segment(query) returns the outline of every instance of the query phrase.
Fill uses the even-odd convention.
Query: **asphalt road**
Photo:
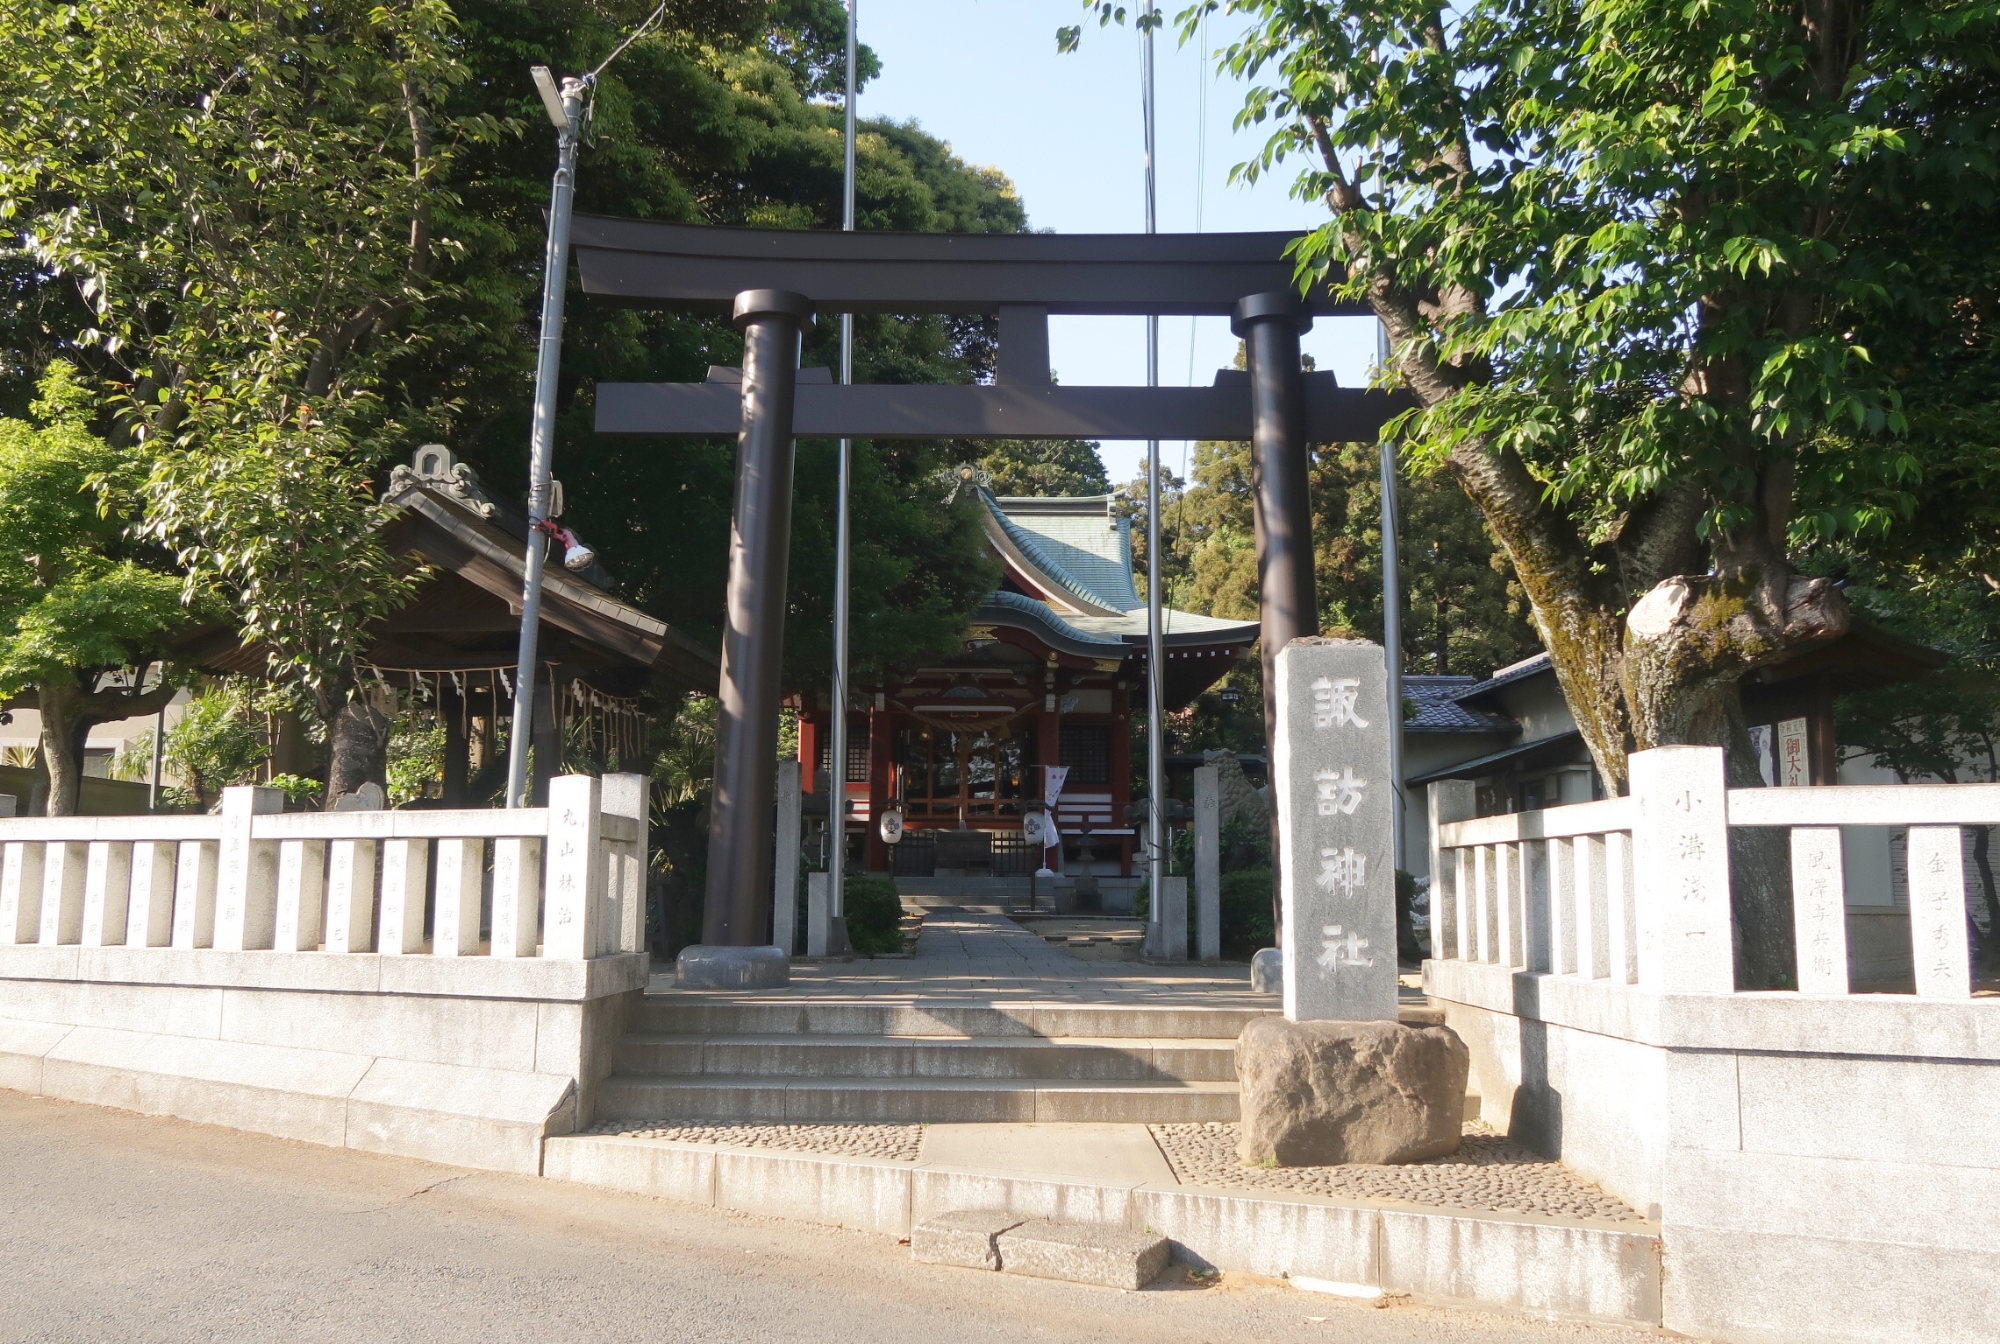
[[[1396,1300],[1381,1309],[1231,1274],[1214,1286],[1160,1287],[1137,1294],[917,1264],[890,1238],[672,1204],[549,1182],[346,1152],[0,1091],[0,1341],[480,1341],[813,1344],[959,1344],[966,1341],[1131,1341],[1138,1344],[1254,1344],[1259,1341],[1470,1344],[1584,1341],[1619,1344],[1651,1337],[1637,1332],[1447,1311]]]

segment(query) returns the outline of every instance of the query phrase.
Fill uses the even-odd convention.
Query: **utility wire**
[[[584,79],[592,81],[638,39],[654,29],[665,16],[668,6],[669,0],[662,0],[661,4],[594,69]]]

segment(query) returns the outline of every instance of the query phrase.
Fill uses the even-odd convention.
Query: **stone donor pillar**
[[[743,407],[729,556],[714,786],[702,947],[682,953],[682,979],[698,964],[702,980],[730,980],[730,988],[785,982],[787,958],[768,941],[774,836],[775,768],[794,462],[793,409],[802,330],[812,313],[806,297],[784,290],[750,290],[737,295],[733,318],[744,334]],[[757,949],[765,958],[719,956],[722,948]]]
[[[1194,841],[1193,880],[1196,910],[1196,959],[1204,962],[1220,960],[1219,873],[1220,789],[1218,768],[1212,765],[1203,765],[1193,771],[1193,825]]]
[[[1398,802],[1390,777],[1390,705],[1386,656],[1383,647],[1366,641],[1310,638],[1295,640],[1278,652],[1271,702],[1278,717],[1272,768],[1281,837],[1284,1017],[1294,1022],[1323,1020],[1395,1022],[1398,1016],[1395,890],[1391,810]]]
[[[1389,741],[1391,705],[1385,650],[1367,641],[1303,638],[1278,651],[1271,695],[1277,722],[1272,769],[1281,835],[1280,867],[1285,925],[1282,939],[1283,1017],[1260,1017],[1244,1029],[1235,1049],[1241,1104],[1237,1158],[1250,1166],[1409,1162],[1452,1153],[1460,1144],[1469,1050],[1448,1027],[1404,1025],[1398,1021],[1394,861]]]

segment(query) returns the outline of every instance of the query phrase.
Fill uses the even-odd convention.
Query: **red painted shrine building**
[[[1111,495],[1069,498],[999,497],[980,489],[988,549],[1003,571],[1001,585],[978,607],[960,654],[853,700],[846,778],[849,853],[867,870],[925,877],[937,869],[1027,873],[1042,857],[1021,841],[1024,804],[1042,799],[1044,764],[1069,768],[1056,810],[1066,871],[1131,876],[1136,829],[1125,816],[1132,797],[1131,713],[1145,706],[1148,668],[1146,610],[1134,581],[1129,519],[1116,516]],[[1258,625],[1169,610],[1163,614],[1168,712],[1187,705],[1252,647]],[[824,772],[828,705],[824,695],[802,698],[799,757]],[[908,829],[893,855],[874,822],[890,802],[900,802]]]

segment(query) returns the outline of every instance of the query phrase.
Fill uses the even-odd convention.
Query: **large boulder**
[[[1245,1164],[1286,1166],[1401,1163],[1450,1154],[1459,1146],[1469,1065],[1469,1049],[1449,1027],[1339,1021],[1292,1022],[1272,1015],[1250,1022],[1236,1041],[1235,1056],[1241,1096],[1239,1157]]]

